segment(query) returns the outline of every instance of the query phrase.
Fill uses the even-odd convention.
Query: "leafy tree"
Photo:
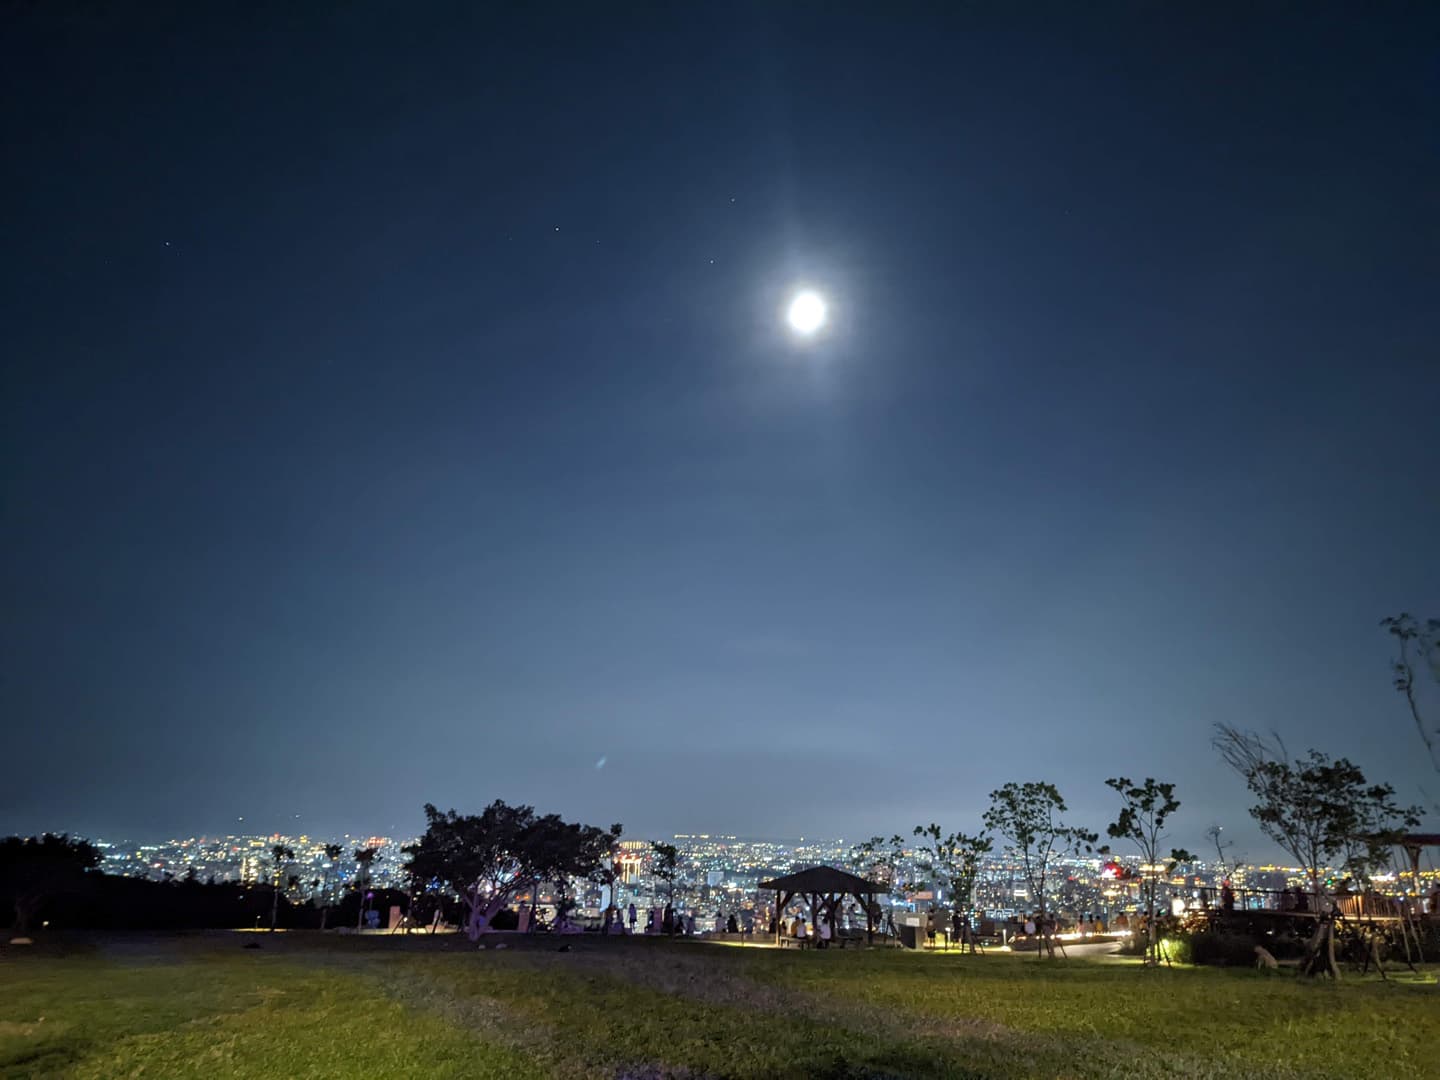
[[[1056,786],[1045,782],[1011,783],[990,793],[991,805],[984,815],[984,825],[1008,841],[1013,852],[1018,855],[1032,896],[1037,901],[1041,939],[1047,953],[1053,957],[1054,950],[1049,931],[1046,902],[1046,882],[1052,861],[1083,848],[1088,851],[1098,838],[1097,834],[1063,822],[1061,817],[1068,809]]]
[[[667,886],[667,904],[673,909],[675,885],[678,874],[678,850],[674,844],[660,842],[652,842],[652,874]]]
[[[282,871],[286,862],[294,859],[294,851],[286,845],[276,843],[271,849],[271,854],[273,865],[272,888],[272,907],[270,929],[271,933],[275,932],[278,918],[278,904]]]
[[[973,904],[973,897],[981,861],[993,846],[991,838],[983,833],[973,836],[958,832],[945,834],[936,823],[925,826],[917,826],[912,834],[921,840],[917,847],[916,868],[931,882],[950,893],[955,910],[968,920]]]
[[[1264,834],[1295,859],[1308,876],[1317,911],[1323,910],[1322,869],[1338,860],[1347,872],[1363,880],[1387,861],[1389,851],[1406,829],[1419,825],[1419,808],[1398,805],[1391,785],[1369,783],[1360,769],[1346,758],[1335,759],[1312,749],[1303,758],[1290,759],[1282,741],[1218,724],[1214,743],[1225,762],[1243,778],[1256,802],[1249,810]],[[1317,932],[1306,967],[1307,971],[1326,970],[1339,977],[1334,959],[1333,932],[1328,918]]]
[[[622,826],[617,823],[608,831],[592,826],[565,822],[559,815],[552,814],[536,819],[528,838],[529,863],[535,877],[535,885],[532,889],[532,916],[530,923],[532,930],[536,927],[535,913],[538,908],[539,885],[546,882],[554,885],[558,894],[557,910],[564,912],[576,906],[570,900],[570,883],[572,879],[599,877],[609,861],[610,854],[622,831]]]
[[[429,888],[445,890],[459,896],[467,910],[467,931],[472,939],[478,938],[494,917],[522,893],[537,887],[550,874],[585,876],[595,871],[594,860],[607,856],[620,829],[616,826],[611,834],[588,826],[565,826],[557,817],[539,818],[531,806],[510,806],[496,799],[480,815],[461,815],[453,810],[443,813],[430,804],[426,804],[427,830],[418,842],[405,849],[410,857],[409,870]]]
[[[850,850],[847,861],[857,875],[884,884],[891,894],[907,891],[910,883],[905,880],[903,870],[905,850],[905,840],[898,833],[888,838],[877,835],[853,846]],[[893,909],[886,908],[885,931],[894,937],[896,931],[893,921]],[[873,917],[879,922],[878,905],[874,905]]]
[[[1182,805],[1174,795],[1174,784],[1147,778],[1139,785],[1124,777],[1106,779],[1106,784],[1120,795],[1122,802],[1119,816],[1106,829],[1112,839],[1128,840],[1136,844],[1143,861],[1142,869],[1147,913],[1146,959],[1148,963],[1158,963],[1160,959],[1159,942],[1156,932],[1156,897],[1160,875],[1168,876],[1179,863],[1191,861],[1194,856],[1182,849],[1172,849],[1162,863],[1161,847],[1167,820]]]
[[[1313,749],[1303,758],[1289,760],[1282,742],[1218,724],[1215,744],[1223,759],[1243,778],[1257,802],[1249,811],[1265,834],[1303,867],[1317,901],[1321,899],[1321,870],[1337,860],[1347,871],[1364,877],[1385,862],[1388,850],[1404,830],[1419,824],[1418,808],[1397,805],[1391,784],[1369,784],[1360,768],[1345,758],[1334,759]]]
[[[356,887],[359,902],[357,920],[357,930],[363,929],[365,915],[367,904],[365,893],[370,880],[373,864],[379,857],[379,849],[372,847],[354,849],[352,855],[357,864]]]
[[[1433,766],[1440,772],[1440,719],[1429,720],[1435,727],[1428,727],[1422,711],[1416,686],[1415,669],[1417,661],[1426,665],[1436,683],[1440,683],[1440,619],[1429,619],[1423,624],[1407,613],[1382,619],[1380,625],[1397,639],[1398,654],[1392,661],[1392,671],[1395,689],[1405,698],[1417,732],[1425,745]]]
[[[1214,847],[1217,855],[1217,863],[1222,874],[1228,875],[1232,869],[1238,869],[1243,863],[1237,859],[1227,868],[1226,852],[1233,848],[1233,842],[1223,840],[1223,826],[1214,823],[1206,829],[1206,836]]]
[[[343,846],[337,843],[325,844],[323,851],[327,861],[327,869],[321,884],[322,901],[321,918],[321,929],[325,930],[329,910],[335,899],[335,890],[338,883],[338,864],[343,852]]]
[[[0,890],[12,895],[15,917],[13,932],[15,938],[27,938],[34,917],[45,900],[79,887],[86,873],[98,865],[101,859],[100,852],[86,840],[61,834],[46,834],[35,837],[9,836],[0,841]]]
[[[609,887],[612,907],[618,915],[618,903],[615,891],[620,878],[619,849],[618,845],[623,834],[623,823],[613,822],[608,832],[596,829],[587,836],[582,836],[576,845],[578,853],[572,872],[572,877],[585,879],[595,884]],[[584,826],[587,831],[592,827]]]
[[[860,876],[886,885],[892,893],[904,891],[909,883],[904,880],[902,865],[904,854],[905,840],[897,834],[887,838],[877,835],[855,845],[850,850],[847,861],[852,869]]]
[[[621,879],[621,852],[613,843],[609,851],[590,876],[591,880],[606,889],[610,898],[609,907],[602,913],[604,921],[602,933],[611,933],[611,926],[619,924],[619,886]],[[616,842],[623,831],[621,824],[617,823],[611,828]]]

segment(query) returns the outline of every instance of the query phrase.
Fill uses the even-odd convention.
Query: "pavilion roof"
[[[1402,836],[1399,842],[1401,846],[1440,846],[1440,833],[1409,833]]]
[[[809,894],[849,893],[858,895],[889,893],[889,887],[860,877],[835,867],[820,865],[801,870],[772,880],[759,882],[759,888],[779,892]]]

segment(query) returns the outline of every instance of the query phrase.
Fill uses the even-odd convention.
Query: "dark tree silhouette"
[[[1142,870],[1147,906],[1146,963],[1159,963],[1159,940],[1156,931],[1156,895],[1160,876],[1167,876],[1179,863],[1191,861],[1194,856],[1182,849],[1173,849],[1162,859],[1161,849],[1166,821],[1182,805],[1174,796],[1174,784],[1147,778],[1139,786],[1126,777],[1106,779],[1106,784],[1120,795],[1122,803],[1118,818],[1107,827],[1110,838],[1129,840],[1135,844],[1143,860]]]
[[[992,849],[993,843],[989,835],[981,834],[972,836],[959,832],[945,834],[937,823],[926,826],[917,826],[912,834],[921,842],[917,845],[916,865],[921,874],[938,887],[951,893],[953,909],[960,914],[968,927],[973,903],[974,892],[981,861]]]
[[[1304,757],[1291,760],[1282,741],[1218,724],[1213,742],[1225,762],[1244,779],[1256,802],[1249,810],[1264,834],[1295,859],[1309,878],[1315,909],[1328,915],[1320,871],[1337,860],[1348,873],[1363,881],[1388,861],[1390,851],[1405,830],[1420,824],[1419,808],[1398,805],[1391,785],[1369,783],[1360,769],[1346,758],[1334,759],[1313,749]],[[1334,957],[1333,919],[1322,919],[1304,970],[1340,976]]]
[[[892,892],[904,891],[908,883],[903,880],[902,866],[905,841],[898,833],[888,838],[877,835],[855,845],[850,850],[847,862],[858,875],[887,885]]]
[[[338,879],[338,864],[343,852],[343,845],[331,843],[324,846],[324,852],[328,865],[320,887],[322,901],[320,929],[325,931],[330,908],[335,900],[335,890]]]
[[[531,893],[531,917],[529,925],[533,933],[537,926],[539,885],[550,882],[559,894],[557,906],[561,915],[574,907],[569,891],[571,878],[596,878],[602,875],[623,828],[615,823],[608,832],[597,827],[565,822],[559,815],[552,814],[537,818],[527,837],[528,862],[535,878]]]
[[[984,825],[1008,841],[1014,853],[1020,856],[1023,869],[1033,897],[1038,905],[1039,929],[1044,952],[1053,957],[1054,949],[1048,925],[1045,885],[1052,860],[1082,849],[1089,850],[1099,836],[1082,828],[1065,824],[1060,816],[1068,809],[1056,786],[1045,782],[1011,783],[990,793],[991,806],[984,815]]]
[[[62,834],[47,834],[34,837],[9,836],[0,841],[0,889],[13,897],[15,919],[12,937],[27,938],[34,918],[44,900],[76,889],[83,883],[86,872],[97,866],[101,858],[99,851],[86,840]]]
[[[1206,836],[1216,850],[1217,858],[1217,863],[1222,873],[1228,875],[1232,869],[1237,869],[1244,864],[1239,859],[1231,861],[1228,868],[1226,853],[1234,847],[1233,842],[1225,840],[1223,836],[1224,827],[1217,823],[1209,826],[1206,831]]]
[[[675,845],[662,842],[652,842],[652,874],[667,886],[667,905],[673,910],[675,883],[678,876],[678,850]]]
[[[356,886],[359,903],[357,919],[357,931],[363,929],[365,914],[367,906],[366,897],[366,890],[370,877],[373,864],[379,857],[378,848],[368,847],[355,849],[352,854],[357,864]]]
[[[512,807],[497,799],[478,815],[461,815],[453,810],[442,813],[434,805],[426,804],[427,830],[418,842],[405,850],[411,857],[407,868],[425,888],[457,894],[467,908],[467,931],[473,940],[483,932],[493,918],[521,894],[534,889],[550,875],[587,876],[595,872],[600,862],[608,858],[621,829],[617,824],[609,832],[590,826],[566,824],[554,815],[538,818],[531,806]]]
[[[270,932],[275,933],[278,917],[278,903],[280,892],[280,885],[283,868],[286,862],[294,859],[294,851],[286,845],[280,844],[274,844],[271,851],[273,865],[272,886],[272,907],[270,927]]]
[[[907,891],[911,883],[904,880],[903,868],[905,841],[898,833],[888,838],[876,835],[851,847],[847,860],[851,868],[860,876],[886,885],[890,894]],[[886,907],[885,913],[884,931],[893,938],[897,933],[893,919],[893,909]],[[879,923],[880,912],[878,903],[873,903],[871,916]]]
[[[1417,661],[1427,667],[1435,683],[1440,684],[1440,619],[1429,619],[1423,624],[1408,613],[1382,619],[1380,625],[1397,639],[1397,655],[1392,661],[1392,673],[1395,688],[1405,699],[1417,732],[1425,745],[1433,766],[1440,772],[1440,716],[1427,721],[1423,715],[1416,684],[1415,669]]]

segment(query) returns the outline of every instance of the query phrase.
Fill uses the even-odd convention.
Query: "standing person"
[[[628,920],[631,934],[634,934],[637,921],[637,910],[633,901],[629,904],[628,911]]]
[[[951,921],[952,925],[951,932],[952,943],[964,945],[964,930],[965,922],[959,910],[952,911]]]
[[[832,930],[830,922],[828,918],[822,918],[819,927],[819,936],[818,947],[823,949],[829,947],[832,935]]]

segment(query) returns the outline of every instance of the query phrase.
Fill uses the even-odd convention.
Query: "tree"
[[[278,904],[282,871],[285,863],[294,858],[294,851],[286,845],[278,843],[272,846],[271,853],[273,865],[272,886],[272,908],[270,930],[271,934],[275,932],[278,918]]]
[[[1394,801],[1394,788],[1387,784],[1370,784],[1357,766],[1345,758],[1334,759],[1313,749],[1303,758],[1290,759],[1282,741],[1219,724],[1213,742],[1225,762],[1244,779],[1256,803],[1249,809],[1264,834],[1298,862],[1308,877],[1316,911],[1323,911],[1322,870],[1336,860],[1347,872],[1363,880],[1386,861],[1388,852],[1407,828],[1414,828],[1420,821],[1418,807],[1402,807]],[[1307,971],[1325,970],[1336,977],[1331,911],[1318,930],[1305,966]]]
[[[335,889],[338,882],[338,863],[343,853],[343,846],[336,843],[325,844],[323,851],[327,861],[327,869],[321,884],[322,905],[321,914],[321,930],[325,930],[329,910],[335,898]]]
[[[850,850],[847,861],[857,875],[885,885],[889,893],[905,892],[910,883],[904,880],[903,869],[905,841],[898,833],[888,838],[877,835],[853,846]],[[893,936],[897,933],[893,921],[893,908],[886,907],[885,932]],[[878,924],[880,912],[877,905],[872,905],[875,909],[870,913]]]
[[[1083,848],[1088,851],[1098,838],[1097,834],[1064,823],[1060,816],[1068,809],[1056,786],[1045,782],[1011,783],[990,793],[991,805],[984,815],[984,824],[1009,842],[1012,852],[1020,857],[1024,874],[1038,908],[1038,925],[1045,950],[1052,958],[1054,954],[1047,918],[1045,886],[1052,860]]]
[[[467,932],[473,941],[480,936],[493,918],[523,892],[537,887],[546,874],[561,872],[581,877],[594,871],[593,858],[607,856],[618,835],[618,825],[611,834],[588,826],[556,827],[557,817],[538,818],[531,806],[512,807],[497,799],[478,815],[461,815],[453,810],[443,813],[430,804],[426,804],[427,831],[415,845],[407,847],[410,871],[427,889],[448,891],[458,896],[467,908]]]
[[[860,876],[886,885],[892,893],[904,890],[907,883],[903,880],[902,865],[905,840],[897,834],[887,838],[877,835],[852,846],[847,860],[852,869]]]
[[[920,839],[916,854],[916,865],[921,874],[936,886],[950,893],[954,910],[962,915],[968,926],[981,860],[993,847],[991,838],[984,834],[972,836],[959,832],[944,834],[937,823],[926,826],[916,826],[912,835]]]
[[[0,891],[10,894],[13,900],[15,919],[12,931],[14,939],[27,939],[35,916],[45,900],[80,887],[87,872],[100,864],[100,852],[86,840],[62,834],[47,834],[31,837],[9,836],[0,841]]]
[[[379,857],[379,849],[372,847],[354,849],[352,853],[357,865],[356,886],[359,902],[357,920],[357,930],[363,929],[366,906],[366,888],[370,879],[373,864]]]
[[[1222,874],[1227,876],[1233,869],[1237,869],[1243,864],[1237,859],[1227,868],[1226,852],[1233,847],[1233,842],[1223,840],[1223,827],[1217,823],[1209,826],[1206,831],[1206,836],[1214,847],[1217,855],[1217,864]]]
[[[1174,785],[1147,778],[1140,786],[1125,777],[1109,778],[1104,782],[1121,796],[1122,803],[1119,815],[1107,828],[1108,837],[1134,842],[1141,856],[1147,915],[1146,963],[1158,963],[1160,958],[1158,935],[1156,931],[1156,897],[1160,875],[1168,876],[1179,863],[1191,861],[1194,857],[1182,849],[1172,849],[1167,859],[1162,863],[1161,845],[1167,820],[1182,805],[1174,796]]]
[[[565,822],[559,815],[551,814],[537,819],[528,836],[529,863],[535,879],[532,889],[532,917],[529,923],[533,931],[536,925],[535,914],[538,909],[539,885],[547,882],[554,885],[558,894],[557,910],[563,912],[574,906],[570,901],[570,882],[576,878],[590,878],[600,876],[622,831],[621,824],[614,824],[609,831],[593,826]]]
[[[618,847],[612,844],[611,849],[597,867],[591,878],[609,897],[609,903],[603,914],[602,933],[609,935],[613,926],[619,926],[619,887],[621,880],[621,853]],[[619,822],[611,828],[617,841],[623,830]]]
[[[1392,661],[1392,672],[1395,689],[1405,698],[1414,724],[1436,770],[1440,772],[1440,722],[1432,720],[1436,727],[1430,728],[1423,716],[1416,687],[1415,666],[1417,659],[1427,667],[1436,683],[1440,683],[1440,619],[1428,619],[1424,625],[1407,613],[1382,619],[1380,625],[1397,639],[1398,654]]]
[[[652,875],[667,886],[667,907],[673,909],[675,884],[678,874],[678,850],[674,844],[660,842],[652,842]],[[673,919],[671,926],[673,932]]]

